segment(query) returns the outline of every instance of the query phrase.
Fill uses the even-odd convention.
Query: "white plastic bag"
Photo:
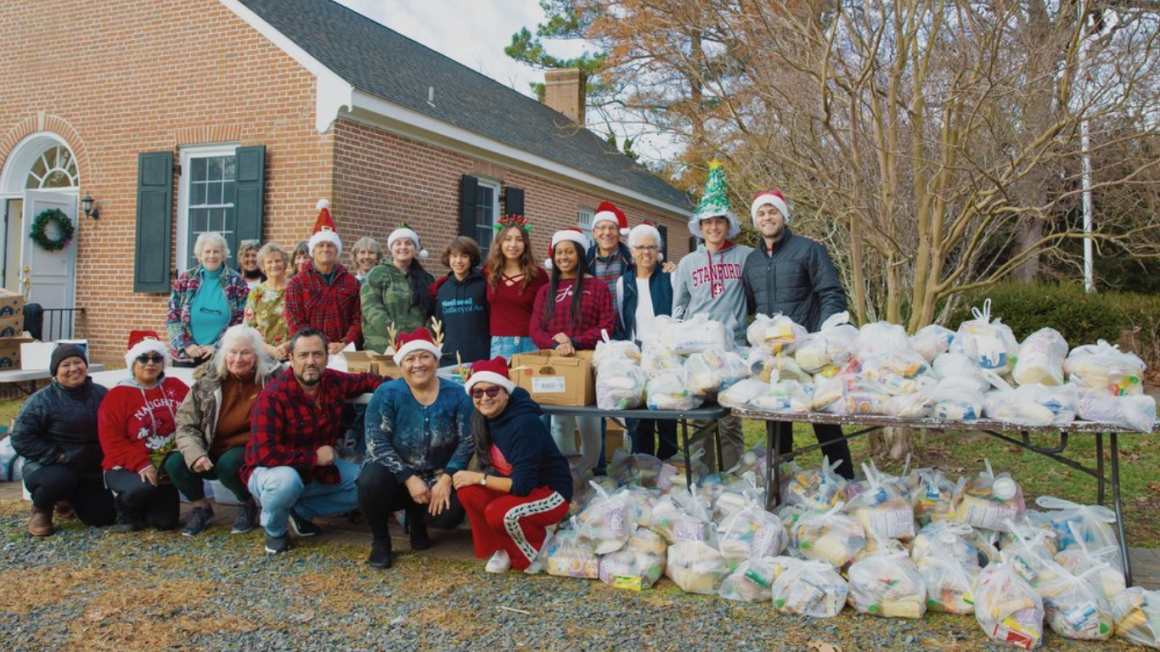
[[[913,353],[914,349],[904,327],[886,322],[874,322],[865,324],[859,329],[859,334],[854,343],[855,356],[863,360],[878,355],[889,355],[898,352]]]
[[[1118,541],[1114,526],[1116,522],[1115,512],[1101,505],[1083,505],[1052,496],[1040,496],[1035,500],[1038,506],[1051,511],[1044,514],[1056,536],[1058,550],[1064,550],[1077,545],[1081,540],[1089,550],[1107,548],[1118,548]]]
[[[768,393],[770,387],[768,383],[756,378],[746,378],[725,390],[718,395],[718,402],[721,406],[731,408],[743,408],[748,407],[751,401],[761,395]]]
[[[673,372],[663,372],[647,382],[646,387],[647,407],[652,410],[690,410],[701,406],[704,400],[703,396],[689,390],[684,369]]]
[[[644,341],[641,359],[641,368],[650,379],[669,371],[676,371],[684,367],[685,359],[681,356],[658,341]]]
[[[932,611],[957,614],[973,614],[975,610],[973,591],[974,584],[981,570],[978,566],[965,566],[936,549],[916,564],[924,581],[927,593],[927,607]]]
[[[1103,590],[1105,597],[1109,600],[1127,588],[1119,547],[1088,548],[1080,537],[1076,536],[1076,545],[1058,552],[1054,559],[1062,567],[1073,573],[1081,573],[1089,569],[1096,569],[1096,579]],[[1071,527],[1076,527],[1072,522]]]
[[[952,377],[940,381],[934,386],[920,391],[930,401],[929,416],[947,421],[966,422],[977,420],[983,413],[984,395],[976,389],[975,381],[966,378]]]
[[[599,563],[599,580],[610,586],[632,590],[651,588],[664,572],[666,555],[637,550],[630,546],[602,557]]]
[[[934,521],[944,519],[951,510],[951,505],[956,485],[938,470],[929,468],[911,470],[907,478],[907,485],[916,520],[924,526]]]
[[[554,576],[590,579],[597,579],[599,575],[599,560],[591,545],[580,539],[575,529],[562,530],[557,531],[545,551],[547,560],[546,569],[549,574]]]
[[[770,601],[772,597],[772,586],[779,576],[800,561],[789,557],[754,557],[741,562],[732,573],[722,583],[718,594],[725,599],[746,602],[759,602]]]
[[[810,374],[806,373],[794,358],[783,356],[775,356],[754,347],[749,354],[747,361],[751,374],[768,383],[772,383],[781,380],[795,380],[804,384],[812,383],[812,378]]]
[[[687,375],[689,391],[704,395],[713,395],[750,375],[749,365],[736,353],[712,349],[689,356],[684,368]]]
[[[936,357],[932,364],[933,371],[938,379],[943,380],[954,378],[964,379],[974,385],[974,390],[980,393],[985,392],[991,389],[991,384],[984,375],[982,369],[972,360],[963,353],[949,352]]]
[[[747,329],[747,338],[750,345],[754,347],[759,347],[774,355],[787,355],[793,353],[795,347],[801,343],[808,333],[807,329],[796,323],[788,317],[778,314],[771,317],[764,315],[758,314]]]
[[[1155,398],[1147,394],[1115,396],[1105,391],[1087,389],[1080,392],[1077,410],[1077,418],[1089,421],[1094,421],[1127,428],[1142,433],[1151,433],[1155,426],[1156,414],[1156,405]]]
[[[1114,624],[1111,608],[1095,578],[1098,568],[1092,568],[1077,574],[1066,572],[1051,580],[1039,584],[1038,589],[1043,600],[1048,624],[1059,635],[1069,639],[1086,640],[1107,640],[1113,634]]]
[[[997,319],[991,320],[991,300],[986,299],[981,311],[977,308],[971,309],[974,319],[963,322],[959,328],[951,350],[958,349],[983,369],[992,370],[1002,375],[1010,371],[1018,354],[1018,345],[1010,328]]]
[[[611,340],[606,331],[602,331],[602,340],[597,342],[591,361],[594,369],[599,373],[604,363],[612,361],[621,362],[628,362],[636,366],[640,363],[642,355],[639,347],[632,340]]]
[[[1033,384],[1006,390],[998,390],[986,395],[983,406],[983,413],[988,418],[1015,424],[1029,426],[1064,426],[1075,420],[1078,398],[1078,392],[1075,385],[1067,384],[1055,387]]]
[[[718,536],[719,548],[727,564],[733,569],[743,561],[752,558],[772,557],[780,554],[788,544],[788,537],[779,519],[771,513],[764,510],[753,497],[748,507],[735,512],[721,522]]]
[[[841,513],[844,503],[840,502],[828,512],[805,514],[800,519],[791,532],[791,545],[803,558],[823,561],[837,568],[841,568],[851,561],[866,545],[865,531],[857,521]]]
[[[597,406],[601,409],[637,409],[641,404],[647,381],[647,376],[639,366],[627,360],[613,360],[605,362],[597,372],[596,383]]]
[[[1114,346],[1103,340],[1099,340],[1097,344],[1075,347],[1064,362],[1064,370],[1068,375],[1069,380],[1083,387],[1104,391],[1115,396],[1139,394],[1143,392],[1142,379],[1147,365],[1135,354],[1118,351],[1118,346]]]
[[[822,468],[802,469],[796,464],[792,462],[783,466],[780,473],[781,483],[779,496],[784,504],[800,506],[817,511],[828,511],[842,500],[846,492],[847,480],[835,472],[841,461],[830,462],[828,456],[824,456]]]
[[[864,530],[866,538],[893,539],[909,540],[915,536],[913,508],[908,500],[901,492],[895,482],[887,482],[873,464],[862,464],[868,486],[863,491],[851,497],[847,507],[848,512],[855,517]],[[853,493],[848,490],[847,495]]]
[[[912,339],[913,346],[916,352],[929,362],[933,362],[939,355],[946,353],[955,337],[955,332],[940,325],[932,324],[919,330]]]
[[[810,412],[813,400],[810,391],[795,380],[781,380],[769,386],[766,392],[751,399],[749,403],[749,407],[776,413],[803,414]]]
[[[960,480],[952,504],[953,517],[958,521],[975,527],[998,532],[1009,530],[1009,521],[1016,521],[1025,514],[1026,508],[1021,487],[1009,474],[1005,473],[995,476],[989,461],[985,460],[986,470],[974,478]]]
[[[579,538],[589,543],[598,555],[608,554],[622,548],[628,540],[635,525],[636,505],[630,493],[624,490],[613,493],[606,492],[597,482],[590,483],[596,494],[586,507],[575,519],[575,525]]]
[[[925,583],[917,568],[904,553],[883,552],[874,554],[851,565],[848,572],[849,590],[849,602],[859,612],[889,618],[908,618],[919,619],[925,614],[927,597]]]
[[[1160,650],[1160,592],[1152,591],[1136,586],[1127,589],[1112,599],[1111,605],[1115,626],[1115,634],[1137,644]]]
[[[695,485],[689,492],[673,492],[661,498],[653,508],[651,529],[663,536],[670,545],[683,541],[701,541],[716,545],[716,528],[711,520],[709,507],[697,493]]]
[[[722,582],[730,573],[719,551],[703,541],[679,541],[668,548],[665,573],[684,592],[717,595]]]
[[[975,613],[976,619],[986,635],[996,642],[1009,644],[1025,649],[1037,648],[1042,642],[1045,612],[1042,601],[1036,591],[1008,565],[999,563],[990,565],[983,570],[976,581],[975,596]]]
[[[849,313],[845,311],[831,316],[821,326],[818,332],[807,335],[795,350],[794,357],[802,369],[809,373],[816,373],[828,366],[845,364],[851,356],[854,344],[858,336],[858,329],[849,324]]]
[[[986,564],[986,558],[972,542],[972,529],[968,525],[952,521],[944,520],[934,522],[923,527],[911,543],[909,552],[912,559],[916,564],[920,564],[928,557],[936,554],[956,562],[964,567],[980,568]]]
[[[1069,349],[1068,344],[1059,332],[1051,328],[1043,328],[1028,336],[1020,346],[1018,356],[1012,372],[1012,377],[1018,385],[1035,384],[1054,386],[1062,385],[1064,381],[1063,364]]]
[[[654,320],[653,329],[659,329],[662,335],[661,343],[679,355],[688,355],[709,350],[729,350],[732,346],[732,340],[723,323],[709,319],[705,314],[698,314],[685,321],[659,316]]]
[[[822,618],[830,618],[838,615],[846,603],[850,589],[845,581],[828,563],[817,561],[804,561],[793,565],[782,573],[774,582],[772,590],[773,606],[780,612]]]

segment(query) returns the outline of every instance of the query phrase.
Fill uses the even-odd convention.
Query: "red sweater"
[[[164,377],[161,383],[147,391],[131,381],[117,386],[109,391],[98,412],[99,439],[104,453],[103,466],[105,470],[123,469],[139,472],[155,463],[154,459],[173,446],[176,427],[175,415],[190,388],[178,378]],[[155,465],[160,469],[160,460]]]
[[[537,269],[537,275],[524,291],[520,292],[521,282],[509,287],[503,280],[502,274],[494,291],[488,282],[487,297],[489,308],[490,336],[525,337],[529,335],[529,327],[534,305],[539,289],[547,285],[549,279],[547,273],[542,269]],[[483,274],[486,279],[489,273],[485,267]]]
[[[553,349],[558,345],[552,338],[560,332],[570,336],[575,350],[592,350],[602,338],[602,331],[606,331],[611,338],[615,323],[611,294],[606,282],[594,277],[584,279],[583,290],[584,295],[578,322],[573,324],[571,319],[574,279],[559,279],[556,297],[549,299],[550,285],[543,286],[537,294],[529,327],[529,334],[534,344],[541,349]],[[555,302],[551,322],[544,326],[543,321],[546,305],[551,299]]]

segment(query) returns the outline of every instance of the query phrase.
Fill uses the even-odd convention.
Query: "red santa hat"
[[[416,255],[422,259],[427,259],[430,253],[426,250],[421,248],[421,244],[419,234],[404,223],[398,228],[391,232],[387,240],[387,249],[390,250],[392,245],[396,240],[403,239],[410,239],[418,251]]]
[[[441,348],[434,343],[428,330],[423,326],[410,333],[399,334],[395,353],[393,359],[396,364],[401,366],[404,359],[411,353],[419,351],[426,351],[431,353],[438,361],[442,356]]]
[[[764,205],[771,205],[777,209],[782,215],[787,224],[790,220],[790,215],[788,207],[783,194],[780,190],[766,190],[757,193],[754,197],[751,204],[751,215],[755,228],[757,225],[757,213],[759,208]]]
[[[513,392],[516,386],[510,379],[506,360],[502,357],[498,356],[490,360],[482,360],[472,363],[471,373],[464,385],[466,392],[470,394],[473,386],[480,382],[486,382],[503,387],[509,394]]]
[[[552,259],[555,247],[561,242],[568,241],[575,243],[579,249],[580,256],[585,256],[589,245],[588,239],[580,229],[571,228],[558,231],[553,235],[547,258],[544,264],[545,268],[549,270],[553,268],[553,264]]]
[[[316,245],[320,242],[331,242],[337,249],[338,255],[341,256],[342,252],[342,243],[336,229],[329,210],[329,201],[325,199],[320,199],[316,205],[320,212],[314,226],[313,233],[308,242],[309,251],[312,256]]]
[[[129,333],[127,350],[124,357],[127,368],[131,370],[138,356],[150,353],[156,353],[161,355],[163,359],[163,365],[167,364],[168,356],[167,345],[161,341],[157,333],[150,330],[134,330]]]
[[[602,201],[598,206],[594,215],[592,225],[594,229],[599,224],[606,221],[614,223],[618,227],[620,235],[624,236],[628,235],[630,230],[628,226],[627,218],[624,212],[609,201]]]

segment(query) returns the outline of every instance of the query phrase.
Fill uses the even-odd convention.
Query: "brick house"
[[[554,229],[585,225],[599,201],[608,198],[624,208],[633,224],[648,219],[674,235],[666,245],[672,261],[689,251],[685,223],[691,211],[687,197],[583,128],[583,80],[564,71],[548,79],[547,107],[330,0],[80,0],[50,4],[27,0],[0,2],[0,24],[6,36],[0,55],[0,211],[5,218],[2,283],[48,308],[84,308],[76,323],[76,336],[89,338],[96,360],[117,365],[129,330],[148,326],[163,332],[169,290],[178,273],[190,266],[192,243],[199,231],[223,230],[232,242],[256,236],[291,246],[309,235],[318,198],[327,197],[346,247],[365,234],[381,239],[403,219],[419,232],[434,258],[449,238],[463,232],[487,243],[498,214],[523,212],[536,224],[531,236],[541,256]],[[77,227],[73,242],[61,252],[47,252],[28,241],[31,219],[50,207],[65,211]],[[79,198],[92,197],[92,216],[83,214]]]

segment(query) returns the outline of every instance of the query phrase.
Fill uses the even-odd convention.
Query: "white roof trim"
[[[316,80],[316,129],[320,134],[328,131],[342,109],[351,107],[354,87],[308,53],[237,0],[219,0],[219,2],[315,76]]]

